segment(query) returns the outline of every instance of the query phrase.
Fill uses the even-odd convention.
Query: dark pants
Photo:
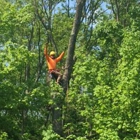
[[[49,70],[50,75],[51,73],[52,78],[56,80],[57,84],[58,83],[62,76],[62,74],[57,70]]]

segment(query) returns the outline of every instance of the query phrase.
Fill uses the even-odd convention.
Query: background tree
[[[84,1],[78,0],[77,3],[76,13],[75,16],[73,26],[71,33],[71,36],[69,42],[68,53],[65,66],[66,69],[65,70],[63,78],[64,80],[64,93],[66,93],[67,89],[68,89],[70,77],[72,72],[72,69],[74,65],[74,52],[77,35],[80,27],[80,25],[82,14],[82,10],[86,1]]]
[[[130,16],[129,12],[133,6],[138,4],[138,2],[137,4],[138,0],[134,0],[130,1],[126,0],[126,1],[110,0],[105,1],[108,3],[108,7],[111,11],[113,14],[113,18],[116,19],[117,22],[119,22],[124,26],[129,26],[130,20],[129,22]]]

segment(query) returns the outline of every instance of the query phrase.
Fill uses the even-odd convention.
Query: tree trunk
[[[67,88],[68,90],[68,85],[72,71],[72,70],[74,63],[74,53],[76,40],[80,25],[81,21],[82,14],[82,10],[85,4],[86,0],[77,0],[76,14],[75,17],[72,30],[70,40],[69,39],[68,55],[66,61],[64,75],[63,74],[64,83],[63,87],[64,93],[66,96]],[[54,107],[53,118],[53,130],[60,135],[63,136],[63,125],[62,114],[62,110],[63,102],[65,97],[64,95],[64,97],[61,102],[62,103],[57,103],[57,108],[58,106],[59,110],[55,110],[55,109]]]
[[[66,69],[65,69],[63,77],[64,81],[63,90],[64,88],[64,93],[66,94],[69,84],[69,81],[71,76],[72,70],[74,63],[74,54],[75,46],[77,35],[78,34],[81,21],[82,14],[82,10],[85,4],[86,0],[77,0],[76,14],[75,17],[72,30],[71,33],[71,34],[69,42],[67,57],[66,61],[65,66]]]

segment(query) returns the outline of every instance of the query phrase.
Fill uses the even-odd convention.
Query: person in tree
[[[48,56],[48,52],[47,49],[48,45],[46,42],[44,50],[44,54],[46,59],[46,62],[48,66],[49,72],[52,76],[52,77],[56,77],[56,82],[59,83],[59,82],[62,77],[61,71],[60,73],[57,69],[57,63],[62,59],[64,55],[64,50],[57,58],[56,56],[56,52],[55,51],[51,51],[49,55]]]

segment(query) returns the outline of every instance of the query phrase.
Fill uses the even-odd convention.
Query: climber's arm
[[[62,59],[64,55],[64,50],[56,59],[57,63],[58,62]]]
[[[48,45],[47,43],[45,44],[44,53],[46,60],[49,60],[49,57],[47,53],[48,53],[47,49]]]

